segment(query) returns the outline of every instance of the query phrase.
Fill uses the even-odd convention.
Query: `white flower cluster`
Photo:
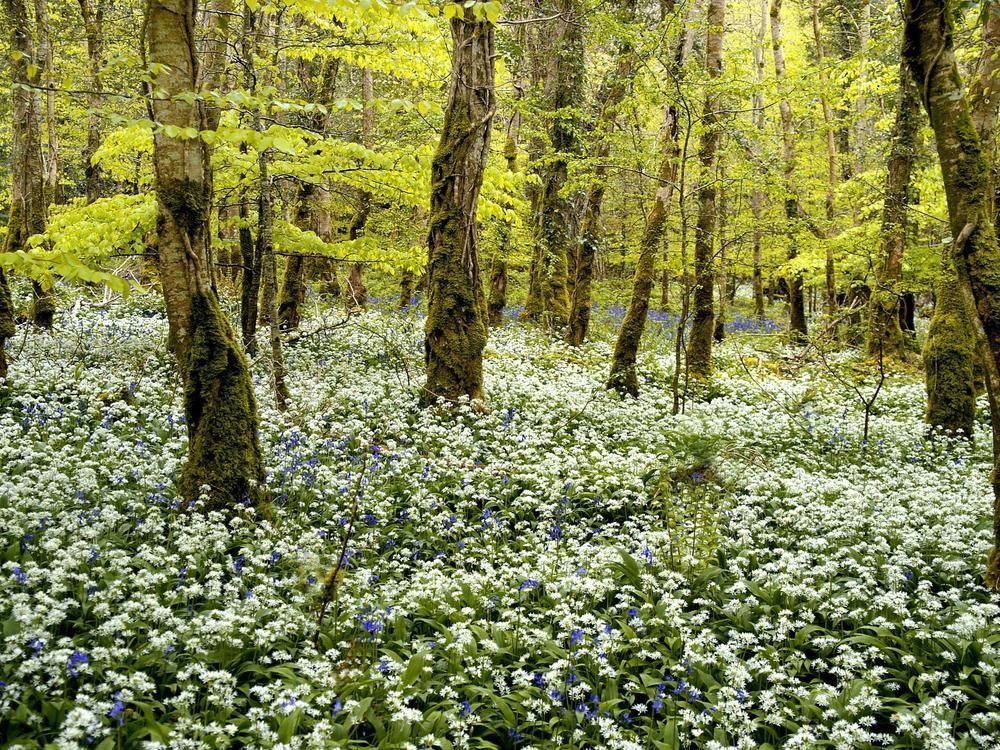
[[[815,369],[784,377],[737,335],[719,349],[714,396],[675,415],[666,380],[672,361],[667,341],[642,355],[643,396],[623,401],[602,387],[610,351],[608,335],[574,351],[518,324],[492,332],[485,359],[490,411],[418,408],[422,319],[374,311],[339,329],[308,331],[286,349],[293,406],[286,416],[275,411],[264,364],[254,371],[272,512],[203,513],[180,503],[173,486],[184,460],[187,436],[176,378],[164,345],[165,322],[138,301],[107,311],[79,309],[51,336],[30,336],[0,391],[0,680],[0,727],[14,746],[211,748],[228,746],[318,748],[365,744],[382,747],[706,747],[995,747],[1000,731],[998,600],[981,589],[980,570],[990,543],[989,439],[982,423],[974,445],[924,437],[921,385],[907,374],[891,378],[877,404],[867,444],[855,394]],[[340,579],[320,624],[320,593],[345,549]]]

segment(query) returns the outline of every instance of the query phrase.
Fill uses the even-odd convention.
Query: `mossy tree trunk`
[[[85,31],[88,62],[88,84],[90,91],[87,95],[88,116],[87,121],[87,139],[83,154],[87,202],[91,203],[101,197],[101,175],[100,166],[91,162],[101,143],[101,118],[100,109],[103,105],[102,86],[102,75],[104,40],[103,24],[106,0],[79,0]]]
[[[432,165],[428,249],[428,313],[425,325],[426,381],[422,392],[426,404],[441,398],[453,401],[464,396],[474,400],[483,400],[482,354],[487,338],[486,305],[480,276],[476,219],[477,207],[489,150],[490,137],[496,106],[494,87],[494,28],[488,21],[477,19],[472,7],[463,7],[451,20],[453,47],[451,79],[441,138]]]
[[[3,247],[7,253],[25,250],[28,237],[45,231],[46,221],[46,175],[42,157],[39,102],[34,88],[39,85],[35,53],[28,13],[24,0],[2,0],[10,32],[10,46],[12,53],[9,69],[12,86],[11,99],[12,132],[11,163],[12,183],[7,236]],[[35,324],[42,328],[51,328],[55,311],[55,299],[51,291],[37,282],[32,282],[33,298],[32,317]],[[4,326],[0,322],[0,339],[10,338],[4,334]]]
[[[246,500],[260,500],[259,482],[263,479],[255,397],[245,356],[211,286],[209,267],[209,213],[211,193],[210,163],[207,146],[199,139],[176,139],[159,130],[154,136],[154,168],[159,208],[157,224],[160,275],[171,332],[170,341],[183,380],[190,451],[179,489],[186,499],[198,498],[203,485],[210,486],[210,507],[228,506]],[[194,45],[196,22],[194,0],[149,0],[145,24],[148,61],[156,66],[149,103],[155,120],[166,127],[204,129],[203,106],[189,96],[197,90],[198,58]]]
[[[781,18],[782,0],[772,0],[770,11],[770,25],[775,74],[778,83],[780,99],[779,106],[782,134],[782,155],[786,196],[785,201],[785,212],[788,225],[789,239],[787,258],[793,262],[797,256],[797,245],[792,235],[798,222],[798,202],[795,186],[796,164],[796,135],[792,109],[787,93],[786,71]],[[806,338],[807,332],[802,273],[792,270],[787,277],[790,324],[790,332],[793,340],[800,341]]]
[[[47,0],[34,0],[35,17],[38,45],[37,55],[44,77],[42,81],[44,108],[44,117],[46,125],[46,147],[44,159],[47,203],[61,203],[59,184],[59,145],[55,101],[56,87],[52,39]]]
[[[881,229],[883,262],[878,270],[875,289],[870,300],[868,351],[870,355],[905,358],[905,342],[899,320],[903,255],[907,239],[908,210],[911,174],[918,146],[920,105],[917,91],[909,72],[904,63],[900,68],[900,81],[896,116],[887,168]],[[928,350],[933,350],[934,336],[928,339]],[[936,330],[948,330],[950,325],[941,325]],[[932,380],[928,374],[928,386]]]
[[[715,171],[716,159],[720,139],[719,114],[721,95],[713,83],[721,77],[725,14],[725,0],[710,0],[707,13],[706,64],[709,80],[707,84],[702,118],[703,132],[699,149],[700,184],[698,190],[699,213],[695,231],[693,309],[692,326],[687,349],[688,374],[695,379],[706,379],[710,373],[712,344],[715,332],[714,289],[715,278],[714,247],[717,219],[717,176]]]
[[[278,322],[281,330],[295,330],[301,323],[302,310],[307,290],[307,268],[310,264],[310,260],[300,255],[291,255],[287,258],[278,307]],[[295,214],[295,225],[306,231],[314,231],[313,208],[316,190],[309,182],[301,182],[298,193],[298,203]]]
[[[638,395],[638,382],[636,370],[637,357],[648,314],[650,298],[654,282],[656,266],[656,257],[661,247],[671,199],[677,176],[679,149],[677,134],[676,108],[669,105],[664,108],[664,122],[660,136],[662,154],[659,169],[659,179],[652,206],[646,217],[633,283],[632,296],[616,341],[607,387],[625,395]]]
[[[833,316],[837,308],[836,294],[835,263],[832,244],[829,240],[835,232],[834,223],[836,215],[836,192],[838,181],[836,127],[833,109],[830,103],[828,93],[828,78],[825,66],[825,53],[820,23],[820,12],[818,0],[813,0],[812,11],[812,24],[820,86],[820,98],[824,121],[827,163],[827,185],[825,199],[826,218],[828,223],[825,245],[825,306],[828,315]]]
[[[978,108],[978,102],[971,108],[965,95],[953,47],[952,9],[947,0],[907,0],[905,11],[904,56],[920,89],[920,95],[934,131],[945,190],[953,239],[952,256],[958,280],[956,287],[963,297],[974,326],[976,337],[981,343],[988,391],[991,397],[995,460],[1000,454],[1000,416],[995,399],[1000,392],[1000,254],[994,221],[990,167],[980,136],[970,111]],[[994,501],[994,544],[986,574],[987,585],[995,589],[1000,587],[1000,473],[998,464],[993,473]]]
[[[923,354],[923,359],[928,397],[925,418],[929,425],[949,433],[971,437],[974,423],[976,395],[974,384],[975,342],[971,317],[958,286],[958,280],[952,258],[947,253],[942,260],[940,277],[936,286],[935,308]],[[878,340],[871,342],[878,347]]]
[[[759,25],[756,30],[755,43],[753,49],[755,89],[752,98],[753,121],[758,136],[752,148],[755,161],[760,161],[761,142],[765,136],[766,120],[763,85],[765,80],[765,48],[768,26],[768,0],[759,0]],[[754,303],[754,315],[759,321],[765,317],[765,302],[762,260],[762,222],[765,196],[760,184],[755,184],[751,198],[751,210],[754,224],[752,235],[752,287]]]
[[[279,321],[282,330],[294,330],[301,324],[302,312],[310,277],[323,261],[290,255],[286,263],[278,309]],[[299,76],[308,99],[329,105],[334,99],[340,60],[334,59],[321,64],[314,61],[301,61],[299,65]],[[322,226],[325,220],[323,202],[323,192],[310,182],[302,181],[299,186],[295,223],[301,229],[313,232],[325,240]],[[307,117],[304,124],[316,133],[324,136],[329,126],[330,114],[326,112],[319,111]]]
[[[258,157],[260,190],[258,218],[258,251],[264,270],[265,283],[269,286],[265,298],[267,305],[265,312],[268,326],[271,357],[272,380],[277,410],[283,412],[287,409],[290,396],[286,380],[286,368],[283,355],[278,308],[277,269],[275,250],[273,242],[273,209],[272,186],[269,174],[270,151],[266,149],[260,152]],[[257,127],[261,127],[262,123],[258,120]]]
[[[374,130],[374,102],[372,70],[365,67],[362,71],[362,116],[360,137],[362,145],[371,148]],[[368,302],[367,289],[364,282],[363,274],[364,264],[357,261],[351,265],[347,281],[348,290],[347,303],[356,309],[366,309]],[[358,238],[366,225],[372,208],[372,196],[370,192],[363,190],[359,192],[356,210],[349,227],[349,239],[354,240]]]
[[[576,253],[572,200],[563,193],[567,181],[569,159],[578,152],[579,144],[577,136],[578,119],[574,112],[581,104],[584,80],[583,17],[578,6],[580,0],[557,0],[559,30],[557,46],[550,64],[555,66],[551,79],[550,103],[554,112],[550,135],[552,153],[548,156],[543,173],[538,209],[540,233],[538,256],[535,266],[537,277],[536,286],[541,307],[540,318],[548,326],[561,328],[567,325],[569,317],[569,256]]]
[[[588,332],[592,301],[592,284],[594,263],[602,232],[601,213],[604,194],[608,178],[608,160],[611,150],[611,135],[614,129],[619,107],[631,85],[635,60],[630,42],[626,38],[617,49],[618,63],[601,84],[596,97],[598,115],[594,132],[595,138],[590,155],[595,164],[592,181],[585,199],[582,226],[570,301],[566,341],[575,346],[582,344]],[[629,0],[622,4],[626,22],[634,21],[635,0]]]

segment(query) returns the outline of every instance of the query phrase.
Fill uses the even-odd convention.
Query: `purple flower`
[[[518,590],[521,591],[537,588],[540,586],[540,582],[537,579],[527,578],[519,585]]]
[[[13,570],[13,576],[17,583],[23,586],[27,584],[28,578],[27,573],[24,572],[20,566],[15,566]]]
[[[74,651],[69,657],[67,665],[67,671],[71,677],[78,677],[79,668],[89,663],[89,657],[87,653],[80,651]]]
[[[123,715],[125,707],[124,703],[120,698],[120,691],[114,694],[115,701],[112,707],[107,714],[109,718],[117,720],[119,726],[122,726],[124,722],[124,717]]]
[[[570,639],[570,645],[578,645],[583,641],[584,637],[582,629],[576,628],[571,632]]]

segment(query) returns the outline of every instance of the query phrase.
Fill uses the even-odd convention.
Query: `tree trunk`
[[[480,275],[477,242],[476,210],[488,155],[492,122],[496,106],[494,88],[494,27],[485,20],[477,20],[472,7],[462,7],[451,20],[453,54],[450,86],[441,137],[432,165],[428,252],[428,311],[425,327],[426,381],[422,392],[427,404],[439,398],[454,400],[465,396],[473,400],[483,400],[482,354],[487,336],[485,302]]]
[[[87,95],[87,138],[83,153],[87,202],[91,203],[100,198],[102,190],[101,185],[100,167],[92,162],[101,142],[101,126],[100,109],[103,103],[101,92],[103,83],[101,73],[103,62],[103,23],[106,0],[79,0],[85,30],[89,71],[88,84],[90,91]]]
[[[33,44],[27,9],[23,0],[3,0],[11,35],[11,49],[16,53],[10,63],[13,133],[11,154],[12,188],[5,251],[12,252],[24,250],[29,237],[45,231],[46,222],[46,176],[42,156],[39,111],[36,93],[31,87],[38,86]],[[55,297],[38,282],[32,282],[33,299],[32,316],[35,325],[47,329],[52,327],[55,309]],[[7,338],[0,329],[0,338]]]
[[[838,180],[836,135],[834,115],[827,93],[829,89],[828,78],[825,67],[825,56],[820,24],[819,0],[813,0],[812,13],[812,23],[821,91],[820,96],[826,134],[827,170],[827,187],[825,199],[826,217],[828,223],[825,242],[825,305],[827,314],[833,317],[837,310],[835,271],[835,264],[832,244],[829,240],[833,237],[836,212],[835,197]]]
[[[566,339],[569,344],[578,346],[585,340],[589,325],[592,301],[592,283],[594,262],[602,231],[601,220],[601,209],[608,176],[607,162],[611,149],[610,135],[614,129],[618,108],[627,93],[633,75],[634,57],[630,42],[626,39],[619,45],[617,65],[602,83],[597,94],[598,119],[595,129],[597,134],[593,149],[592,158],[595,162],[593,181],[587,192],[579,247],[575,265],[575,278],[573,282]],[[633,21],[635,0],[627,0],[624,9],[628,21]]]
[[[176,139],[159,130],[154,136],[154,169],[158,202],[158,243],[161,281],[170,325],[170,341],[183,380],[190,452],[180,485],[181,494],[190,501],[200,496],[202,486],[209,485],[209,507],[229,506],[245,500],[258,501],[262,470],[256,403],[246,360],[210,283],[208,243],[211,184],[208,149],[200,139]],[[149,62],[156,66],[148,101],[155,120],[167,127],[204,129],[203,107],[190,96],[197,90],[197,56],[194,46],[196,20],[194,0],[149,0],[145,26]],[[153,98],[153,89],[164,94]]]
[[[727,193],[724,186],[719,189],[718,212],[718,256],[719,262],[717,274],[718,302],[718,313],[715,320],[714,329],[714,341],[719,342],[724,341],[726,332],[727,309],[732,300],[736,284],[730,285],[728,274],[729,267],[727,254],[728,246],[726,235],[726,224],[728,207],[726,201]],[[717,180],[721,180],[721,169],[717,169]]]
[[[787,95],[786,71],[785,66],[781,16],[782,0],[772,0],[770,11],[770,21],[773,57],[780,98],[779,107],[781,118],[785,191],[785,210],[789,234],[788,260],[793,261],[797,255],[797,245],[792,234],[798,219],[798,202],[795,187],[796,162],[795,141],[795,129],[791,105]],[[790,330],[793,341],[803,341],[807,335],[807,329],[801,272],[793,270],[787,280],[789,295]]]
[[[303,256],[291,255],[287,259],[278,308],[278,321],[281,330],[293,330],[299,327],[301,320],[301,312],[307,292],[306,268],[310,261]],[[295,225],[306,231],[314,230],[313,205],[315,198],[315,188],[307,182],[302,182],[299,187],[298,204],[296,208]]]
[[[617,390],[621,394],[638,395],[638,381],[636,371],[637,356],[648,313],[650,296],[653,287],[657,253],[660,249],[670,202],[677,176],[679,149],[677,138],[676,108],[668,105],[664,111],[664,122],[660,137],[662,154],[659,172],[659,180],[652,206],[646,218],[633,284],[632,296],[617,339],[606,388]]]
[[[506,306],[506,299],[508,280],[508,270],[506,262],[501,258],[497,258],[494,262],[493,268],[490,278],[488,304],[488,323],[491,328],[499,327],[503,322],[503,313]]]
[[[269,176],[269,150],[263,149],[258,156],[260,191],[258,221],[258,253],[265,271],[264,276],[269,289],[265,297],[267,301],[267,317],[271,355],[272,375],[277,411],[286,412],[290,396],[286,380],[286,369],[283,356],[278,310],[276,257],[273,242],[273,211],[272,188]],[[258,119],[258,129],[262,125]]]
[[[372,72],[370,68],[363,68],[362,73],[362,116],[361,141],[364,146],[371,148],[371,140],[374,130],[374,104]],[[363,263],[352,263],[347,281],[348,287],[348,304],[357,309],[365,309],[368,303],[367,292],[363,278]],[[372,195],[366,191],[361,191],[358,198],[358,205],[349,229],[349,239],[353,240],[357,239],[367,222],[371,209]]]
[[[42,81],[47,140],[45,162],[47,203],[61,203],[59,184],[59,150],[55,106],[55,84],[53,50],[47,4],[47,0],[34,0],[35,15],[38,43],[38,60],[45,75]]]
[[[717,218],[715,165],[720,136],[718,111],[720,106],[720,94],[712,84],[721,77],[725,14],[725,0],[710,0],[707,14],[706,67],[709,77],[706,90],[702,120],[703,130],[698,156],[701,182],[698,192],[699,211],[695,235],[695,269],[692,326],[687,351],[688,374],[695,379],[705,379],[710,375],[712,346],[715,330],[714,291],[714,245]]]
[[[759,0],[760,21],[753,50],[756,89],[752,97],[753,119],[758,136],[754,146],[754,155],[759,162],[760,141],[764,138],[766,123],[763,87],[765,79],[765,47],[768,24],[768,0]],[[752,281],[754,304],[754,316],[761,321],[765,315],[765,305],[762,260],[762,237],[761,226],[764,202],[764,191],[756,183],[751,198],[751,208],[754,224],[753,228]]]
[[[873,356],[905,358],[904,338],[899,321],[900,284],[902,276],[902,263],[907,238],[909,191],[912,168],[917,154],[920,106],[917,90],[904,63],[900,65],[900,84],[895,124],[892,139],[892,149],[888,160],[881,234],[883,262],[877,275],[876,287],[870,301],[870,314],[868,352]],[[928,351],[933,349],[932,336],[928,340]],[[941,311],[940,299],[935,309]],[[938,326],[937,331],[949,328]]]
[[[567,325],[569,316],[569,255],[575,252],[572,200],[562,194],[568,175],[568,163],[579,147],[576,132],[578,125],[574,110],[580,106],[584,81],[583,16],[579,13],[578,0],[558,0],[559,24],[558,47],[551,63],[555,68],[552,78],[551,103],[554,113],[551,135],[552,153],[543,174],[539,203],[540,238],[538,256],[535,266],[542,321],[548,326],[561,327]]]
[[[962,83],[953,48],[951,8],[947,0],[907,0],[905,16],[904,56],[921,90],[921,97],[935,135],[945,190],[953,239],[952,254],[958,281],[957,287],[965,301],[983,357],[992,418],[994,458],[1000,457],[1000,421],[996,401],[1000,388],[1000,255],[994,222],[989,164],[970,110],[975,111],[981,106],[977,100],[971,107],[962,90]],[[987,584],[994,589],[1000,587],[1000,471],[995,467],[992,478],[994,490],[994,544],[986,575]]]

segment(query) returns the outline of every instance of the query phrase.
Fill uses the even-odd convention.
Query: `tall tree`
[[[958,281],[957,286],[973,319],[977,337],[983,344],[987,387],[991,397],[995,460],[1000,456],[1000,421],[996,401],[1000,388],[1000,254],[994,221],[989,163],[971,113],[979,107],[977,103],[970,104],[962,88],[962,81],[953,48],[953,14],[948,0],[908,0],[905,9],[904,56],[916,81],[935,136],[949,213],[949,221],[953,237],[951,251]],[[1000,588],[1000,472],[1000,463],[993,471],[994,504],[994,545],[987,568],[986,581],[991,588]]]
[[[781,18],[782,0],[772,0],[770,11],[770,25],[775,73],[779,89],[779,106],[782,135],[782,154],[785,188],[785,210],[789,233],[793,232],[798,220],[798,201],[795,184],[796,162],[795,126],[788,91]],[[807,334],[802,274],[793,268],[788,275],[787,281],[791,333],[794,339],[803,339]],[[789,236],[788,261],[794,261],[797,256],[797,245],[793,238]]]
[[[569,318],[570,254],[576,255],[572,200],[564,194],[570,158],[579,150],[577,110],[581,102],[584,81],[583,16],[579,7],[579,0],[557,0],[558,25],[557,46],[550,62],[548,102],[554,111],[550,134],[552,152],[546,159],[542,172],[542,185],[538,195],[537,213],[539,233],[534,269],[536,276],[529,291],[538,297],[526,305],[526,311],[538,309],[538,314],[548,326],[565,327]]]
[[[368,148],[372,145],[371,141],[374,131],[374,100],[372,70],[366,66],[362,71],[362,103],[361,144]],[[367,291],[363,278],[363,263],[356,262],[351,264],[348,280],[348,303],[357,308],[365,308],[367,304]],[[358,239],[366,224],[372,208],[372,197],[370,192],[363,190],[359,192],[356,210],[349,227],[349,240]]]
[[[687,352],[688,373],[695,378],[707,378],[711,364],[711,353],[715,330],[714,291],[715,274],[714,259],[717,216],[717,176],[715,172],[716,158],[720,137],[719,116],[721,97],[718,87],[713,85],[721,76],[725,15],[725,0],[710,0],[707,13],[706,64],[709,80],[707,84],[702,118],[703,132],[699,149],[700,184],[698,190],[699,211],[695,235],[695,258],[694,299],[692,325]]]
[[[194,0],[150,0],[144,25],[148,61],[154,72],[150,89],[149,106],[154,120],[164,127],[154,134],[154,170],[159,208],[157,221],[160,276],[169,320],[170,344],[176,357],[184,388],[184,402],[189,438],[189,454],[180,485],[184,498],[195,499],[205,485],[210,487],[210,506],[220,507],[259,497],[262,469],[256,403],[246,359],[212,287],[209,263],[211,178],[208,148],[202,140],[171,137],[167,132],[176,129],[204,130],[204,107],[194,97],[198,84],[198,57],[195,47],[196,12]]]
[[[440,397],[451,400],[466,396],[473,400],[483,400],[482,354],[487,338],[486,308],[479,267],[476,216],[496,106],[494,86],[494,25],[476,14],[476,8],[457,2],[452,5],[451,31],[453,43],[451,79],[441,138],[432,164],[428,248],[428,311],[425,327],[426,379],[423,398],[428,402]]]
[[[765,47],[768,25],[768,0],[759,0],[759,23],[753,48],[754,72],[754,91],[752,99],[753,121],[758,134],[751,151],[756,161],[760,161],[760,143],[763,139],[766,123],[765,107],[763,86],[765,78]],[[755,184],[751,198],[751,209],[753,218],[752,283],[755,316],[759,319],[763,319],[765,312],[762,261],[762,234],[761,227],[764,203],[764,192],[760,184]]]
[[[825,52],[821,30],[819,4],[818,0],[813,0],[812,13],[812,24],[821,91],[820,97],[825,128],[827,165],[827,184],[825,202],[828,238],[834,234],[834,222],[836,214],[835,198],[838,181],[836,131],[834,114],[829,95],[829,83],[825,63]],[[827,314],[833,315],[837,306],[834,256],[832,243],[828,239],[824,241],[825,249],[825,285]]]
[[[101,197],[101,178],[99,165],[93,163],[94,157],[101,143],[101,122],[100,109],[103,103],[102,88],[102,79],[104,36],[104,17],[106,0],[79,0],[83,19],[86,39],[88,63],[88,85],[90,89],[87,95],[87,139],[83,154],[85,174],[85,191],[87,202],[91,203]]]
[[[671,63],[670,73],[677,95],[666,103],[663,110],[663,122],[658,136],[660,160],[652,205],[646,215],[639,255],[633,279],[632,295],[616,341],[607,386],[623,395],[638,395],[638,382],[636,368],[638,353],[648,314],[656,267],[656,256],[663,244],[671,202],[678,179],[679,163],[682,151],[679,139],[679,102],[684,65],[691,52],[694,41],[692,19],[697,12],[698,2],[691,2],[688,6],[685,22],[678,35]]]
[[[59,202],[59,144],[55,105],[55,84],[54,55],[47,0],[34,0],[35,18],[38,43],[38,58],[44,77],[41,81],[46,129],[46,150],[44,160],[46,179],[47,203]]]
[[[25,250],[29,236],[44,232],[46,224],[46,176],[42,157],[39,106],[36,91],[38,84],[38,70],[27,9],[24,0],[2,0],[11,36],[11,50],[10,75],[12,86],[12,104],[13,140],[11,152],[11,169],[13,178],[7,235],[4,244],[5,252],[15,252]],[[40,328],[52,327],[55,309],[55,297],[38,282],[33,282],[33,320]],[[3,307],[10,307],[9,292],[0,293],[8,302],[0,302],[0,339],[10,338],[5,334],[13,328],[13,319],[8,326],[3,323]]]
[[[875,290],[870,300],[870,312],[868,350],[870,354],[901,358],[905,356],[904,338],[899,322],[900,283],[902,276],[902,262],[908,234],[908,211],[911,175],[918,145],[920,105],[917,90],[905,65],[901,63],[899,75],[899,90],[891,151],[888,159],[881,230],[883,263],[878,270]],[[940,306],[942,296],[939,291],[938,302]]]
[[[602,83],[596,96],[597,120],[594,131],[595,136],[590,155],[595,162],[593,178],[585,199],[581,235],[575,266],[575,277],[573,281],[566,341],[574,346],[582,344],[588,332],[592,300],[592,283],[594,263],[602,232],[601,211],[608,174],[608,159],[611,148],[611,135],[615,125],[618,109],[630,86],[635,62],[631,43],[626,32],[617,51],[618,62]],[[632,22],[635,11],[635,0],[627,0],[623,5],[624,22]]]

